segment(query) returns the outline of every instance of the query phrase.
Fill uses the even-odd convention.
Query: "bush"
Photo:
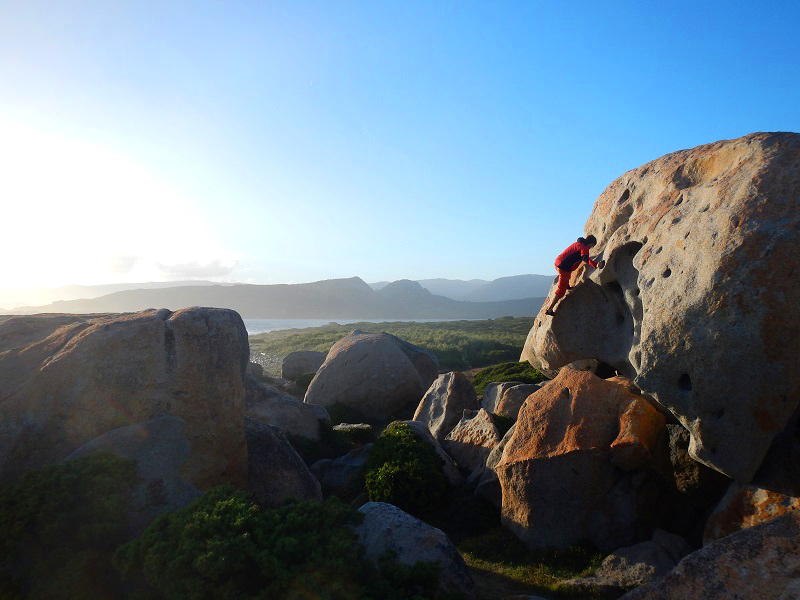
[[[365,483],[370,500],[390,503],[418,517],[424,516],[441,505],[448,490],[448,482],[444,472],[442,460],[431,445],[416,436],[408,425],[403,423],[392,423],[380,435],[371,451],[365,467]]]
[[[528,362],[507,362],[484,369],[477,373],[473,380],[474,387],[479,398],[482,397],[486,387],[490,383],[494,382],[517,381],[524,383],[538,383],[546,379],[544,375],[537,369],[533,368]]]
[[[0,597],[48,597],[93,598],[103,589],[110,598],[120,582],[108,558],[118,545],[126,540],[128,501],[136,476],[135,463],[105,453],[91,455],[60,465],[49,466],[26,474],[20,482],[0,488],[0,557]]]
[[[151,593],[169,599],[196,599],[303,598],[352,600],[374,598],[402,599],[415,596],[434,598],[439,574],[432,565],[421,564],[406,568],[387,557],[376,567],[364,561],[354,528],[363,516],[333,497],[325,502],[295,501],[274,509],[262,509],[245,493],[223,485],[209,492],[184,509],[158,518],[137,540],[119,549],[114,557],[115,563],[130,581],[145,581]]]

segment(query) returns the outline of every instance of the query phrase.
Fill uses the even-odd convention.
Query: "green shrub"
[[[524,383],[538,383],[546,379],[544,375],[537,369],[533,368],[528,362],[508,362],[489,367],[478,372],[472,381],[479,398],[482,397],[486,387],[490,383],[494,382],[517,381]]]
[[[491,418],[501,438],[508,432],[515,422],[515,419],[502,415],[491,413]]]
[[[397,422],[388,426],[378,438],[365,465],[365,483],[370,500],[391,503],[416,516],[423,516],[442,505],[448,490],[448,482],[444,472],[442,459],[438,456],[433,446],[418,438],[407,424]]]
[[[0,597],[93,598],[103,589],[110,598],[120,583],[108,557],[127,537],[127,517],[129,496],[136,477],[135,463],[104,453],[91,455],[59,465],[49,466],[26,474],[18,483],[0,488],[0,555]]]
[[[130,582],[143,581],[150,587],[149,594],[168,599],[197,599],[304,598],[348,600],[386,598],[396,600],[415,597],[434,598],[438,581],[438,569],[423,563],[405,568],[386,556],[376,568],[364,560],[353,527],[363,516],[334,498],[325,502],[295,501],[274,509],[262,509],[244,492],[223,485],[209,492],[184,509],[157,518],[139,539],[120,548],[114,556],[115,563]]]

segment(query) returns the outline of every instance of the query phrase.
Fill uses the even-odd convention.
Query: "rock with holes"
[[[247,467],[247,451],[243,428],[245,388],[244,383],[249,354],[248,336],[241,317],[231,309],[189,308],[174,312],[163,310],[117,315],[41,315],[9,318],[0,322],[0,482],[14,479],[26,471],[61,460],[87,442],[112,429],[138,423],[165,414],[183,419],[185,435],[191,448],[180,475],[201,490],[223,483],[244,484]]]
[[[759,133],[672,153],[622,175],[600,195],[584,228],[599,241],[592,253],[606,260],[606,268],[594,271],[562,300],[553,319],[540,311],[528,336],[522,358],[550,370],[579,359],[594,358],[616,369],[670,410],[691,434],[691,456],[741,482],[750,481],[775,436],[782,431],[800,403],[799,336],[789,333],[800,330],[800,268],[796,267],[797,240],[800,235],[800,133]]]
[[[769,522],[730,535],[686,556],[670,573],[652,583],[636,589],[622,597],[626,600],[743,599],[792,599],[800,597],[800,511],[795,511]]]
[[[413,420],[426,424],[437,441],[442,442],[446,437],[459,422],[465,410],[475,410],[479,408],[474,388],[471,383],[462,372],[449,372],[438,376],[422,398],[415,412]]]
[[[368,333],[358,330],[334,344],[309,386],[305,396],[305,403],[320,405],[328,409],[337,406],[356,413],[366,419],[383,420],[412,403],[416,404],[437,376],[439,363],[434,356],[420,348],[387,333]]]
[[[557,378],[527,399],[520,412],[512,437],[508,440],[499,463],[495,468],[502,488],[502,522],[531,548],[565,548],[582,541],[589,541],[600,549],[609,551],[636,541],[649,531],[655,517],[655,499],[660,491],[658,483],[639,467],[645,467],[664,427],[664,417],[644,400],[619,385],[605,381],[588,372],[562,369]]]

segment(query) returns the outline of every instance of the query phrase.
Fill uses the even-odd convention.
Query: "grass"
[[[529,384],[538,383],[544,380],[545,376],[537,369],[533,368],[528,362],[507,362],[502,364],[498,364],[482,370],[474,376],[473,383],[478,397],[482,397],[487,385],[492,382],[500,382],[517,381]]]
[[[585,546],[576,545],[566,550],[542,552],[531,551],[509,531],[498,525],[480,534],[463,540],[457,546],[465,561],[472,570],[476,581],[478,599],[493,599],[518,594],[536,595],[540,594],[560,598],[607,598],[620,596],[588,591],[584,588],[573,590],[563,584],[565,580],[591,575],[603,560],[604,555]]]
[[[344,325],[332,324],[319,327],[277,331],[254,335],[249,337],[251,354],[259,363],[264,364],[268,375],[279,375],[281,360],[291,352],[299,350],[313,350],[327,352],[334,343],[356,329],[373,332],[386,332],[423,348],[435,355],[439,361],[441,371],[464,370],[518,360],[532,324],[532,318],[503,317],[495,319],[471,321],[415,322],[360,323]]]

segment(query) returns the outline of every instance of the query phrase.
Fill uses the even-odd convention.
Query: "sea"
[[[297,329],[317,327],[332,324],[337,324],[342,325],[365,322],[375,323],[396,322],[439,322],[457,320],[471,320],[469,319],[352,319],[243,319],[249,336],[274,331],[290,329]]]

